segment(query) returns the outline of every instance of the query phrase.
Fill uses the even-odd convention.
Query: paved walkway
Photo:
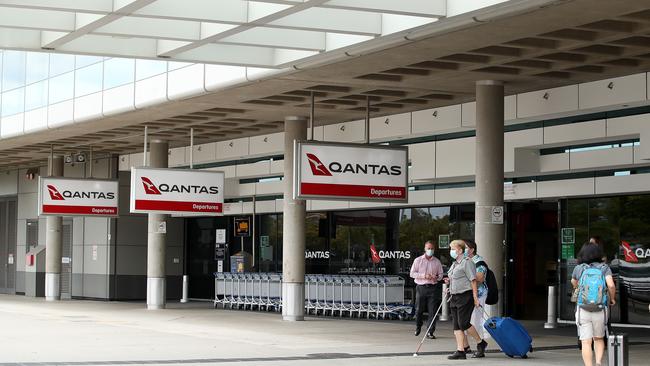
[[[193,365],[220,364],[255,365],[355,365],[457,365],[463,361],[448,361],[446,357],[454,348],[454,341],[448,323],[442,323],[437,333],[439,339],[425,342],[419,357],[412,357],[419,339],[412,335],[413,322],[353,320],[329,318],[310,318],[304,322],[282,322],[278,314],[211,309],[210,303],[170,304],[166,311],[146,311],[142,303],[79,301],[67,301],[48,303],[42,300],[15,296],[0,295],[0,366],[17,364],[40,365],[123,365],[144,364],[148,365],[171,364]],[[550,331],[542,330],[541,324],[527,323],[527,327],[533,332],[535,351],[528,360],[511,360],[498,351],[493,341],[488,348],[495,351],[482,360],[467,360],[466,363],[477,365],[578,365],[579,355],[575,345],[575,328],[570,326]],[[632,331],[631,365],[646,365],[650,355],[650,331]]]

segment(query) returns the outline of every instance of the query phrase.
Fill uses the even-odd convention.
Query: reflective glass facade
[[[423,253],[423,243],[428,240],[434,241],[436,253],[445,266],[450,264],[448,248],[438,248],[439,235],[448,235],[452,239],[474,236],[474,205],[469,205],[375,210],[306,213],[306,249],[305,254],[306,274],[393,274],[402,276],[407,282],[408,289],[413,286],[408,274],[414,259]],[[214,257],[215,229],[224,229],[228,231],[229,254],[233,255],[242,249],[255,257],[249,271],[282,272],[282,214],[256,215],[254,249],[252,237],[238,238],[232,234],[234,217],[187,219],[187,241],[190,279],[193,284],[191,297],[212,297],[213,273],[217,270]],[[380,262],[372,262],[371,245],[378,251]],[[228,271],[230,267],[225,263],[224,271]],[[412,294],[407,289],[407,298]]]
[[[575,229],[575,245],[574,252],[577,253],[583,243],[587,242],[591,236],[600,236],[603,241],[603,248],[617,285],[617,304],[612,310],[612,321],[621,323],[650,324],[650,316],[648,312],[650,300],[650,211],[650,195],[633,195],[614,197],[600,197],[584,199],[573,199],[562,201],[562,227]],[[570,279],[572,271],[576,264],[576,260],[571,258],[561,258],[560,285],[560,304],[561,318],[573,320],[575,308],[570,301],[571,290]]]

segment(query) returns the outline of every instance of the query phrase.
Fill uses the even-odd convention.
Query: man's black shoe
[[[485,353],[482,351],[477,350],[477,351],[472,354],[471,358],[481,358],[485,357]]]
[[[458,350],[453,353],[453,354],[448,356],[448,359],[451,360],[466,359],[466,355],[464,351],[458,351]]]
[[[426,336],[426,338],[431,339],[436,339],[436,336],[432,333],[428,333]]]
[[[416,329],[414,333],[415,336],[419,336],[421,332],[421,327],[416,327]]]
[[[467,354],[472,353],[471,348],[469,345],[468,347],[466,347],[464,348],[464,352]]]

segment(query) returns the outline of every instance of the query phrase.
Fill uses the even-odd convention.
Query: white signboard
[[[491,209],[491,222],[494,224],[503,224],[504,222],[504,207],[502,206],[493,206]]]
[[[225,244],[226,242],[226,229],[216,229],[216,244]]]
[[[408,200],[408,151],[407,147],[381,146],[312,142],[299,142],[295,144],[294,159],[294,197],[305,199],[322,199],[326,200],[339,199],[364,201],[404,202]]]
[[[135,213],[160,213],[173,214],[188,213],[208,215],[223,215],[224,172],[171,169],[137,168],[132,168],[131,181],[130,212]]]
[[[40,177],[39,182],[38,211],[40,215],[75,216],[118,216],[118,195],[119,187],[117,181],[86,179],[76,179],[49,177]]]

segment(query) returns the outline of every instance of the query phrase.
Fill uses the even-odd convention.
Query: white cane
[[[436,318],[441,309],[447,295],[448,294],[443,294],[442,300],[440,305],[426,331],[425,334],[419,344],[416,351],[413,355],[413,357],[417,357],[420,349],[424,342],[429,331],[436,320]]]

